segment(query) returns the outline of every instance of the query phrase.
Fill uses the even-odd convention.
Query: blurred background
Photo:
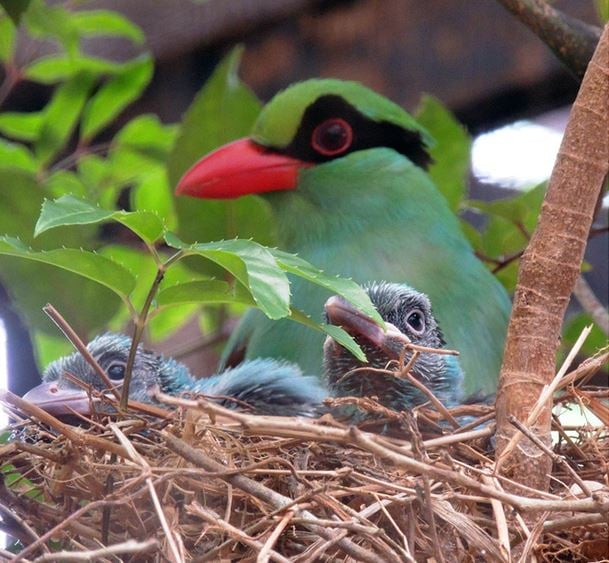
[[[154,77],[143,97],[122,114],[115,129],[137,114],[156,113],[165,124],[179,121],[192,100],[219,61],[237,42],[246,46],[239,74],[264,102],[278,90],[298,80],[321,75],[360,81],[413,111],[423,92],[432,94],[450,108],[474,138],[470,197],[489,200],[533,186],[548,178],[578,84],[540,40],[494,1],[408,0],[168,0],[101,0],[86,3],[87,9],[104,8],[121,12],[141,27],[156,61]],[[25,327],[0,286],[0,314],[6,330],[9,372],[20,376],[8,384],[19,394],[35,384],[37,373]],[[604,211],[598,233],[590,242],[586,259],[594,267],[585,277],[602,302],[607,305],[607,258],[609,242]],[[4,104],[8,111],[36,111],[48,101],[49,91],[45,86],[26,82],[19,85]],[[121,61],[134,56],[136,47],[125,40],[89,40],[88,52]],[[552,5],[591,24],[599,25],[592,0],[558,0]],[[475,224],[479,217],[469,217]]]

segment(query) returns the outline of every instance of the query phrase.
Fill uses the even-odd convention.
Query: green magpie
[[[427,149],[433,142],[428,133],[404,109],[358,83],[329,79],[314,79],[292,85],[275,96],[260,112],[250,137],[225,145],[196,162],[179,181],[176,193],[202,198],[233,198],[248,194],[262,194],[274,211],[280,249],[295,253],[328,273],[350,277],[360,284],[379,279],[406,284],[430,296],[448,347],[460,351],[465,394],[494,392],[502,356],[511,301],[501,284],[476,257],[455,216],[426,171],[431,161]],[[323,335],[288,320],[270,321],[258,310],[248,311],[229,340],[222,362],[232,366],[242,358],[275,357],[297,362],[306,373],[320,373]],[[328,295],[324,289],[296,278],[292,280],[293,305],[317,318]]]

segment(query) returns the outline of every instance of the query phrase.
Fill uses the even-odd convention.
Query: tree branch
[[[609,26],[606,26],[587,71],[573,107],[544,201],[537,227],[520,263],[519,275],[509,327],[497,398],[497,446],[499,459],[515,431],[508,418],[511,414],[523,422],[553,377],[562,321],[580,270],[597,200],[609,169],[609,104]],[[551,460],[545,456],[528,440],[524,440],[504,459],[503,472],[512,479],[544,491],[548,488]],[[531,426],[530,430],[546,443],[550,442],[551,396]]]
[[[551,6],[548,2],[541,0],[497,0],[501,4],[540,38],[577,79],[582,79],[601,35],[601,30],[569,16]]]

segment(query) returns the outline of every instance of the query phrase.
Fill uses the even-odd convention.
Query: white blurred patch
[[[472,167],[474,175],[482,182],[496,184],[500,186],[519,189],[533,186],[545,180],[550,176],[562,138],[562,131],[554,127],[523,120],[480,135],[474,141],[472,149]]]

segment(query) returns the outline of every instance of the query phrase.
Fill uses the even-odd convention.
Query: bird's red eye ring
[[[330,118],[315,127],[311,140],[313,148],[319,153],[326,156],[333,156],[344,152],[351,146],[353,139],[353,132],[351,127],[348,122],[340,118]]]

